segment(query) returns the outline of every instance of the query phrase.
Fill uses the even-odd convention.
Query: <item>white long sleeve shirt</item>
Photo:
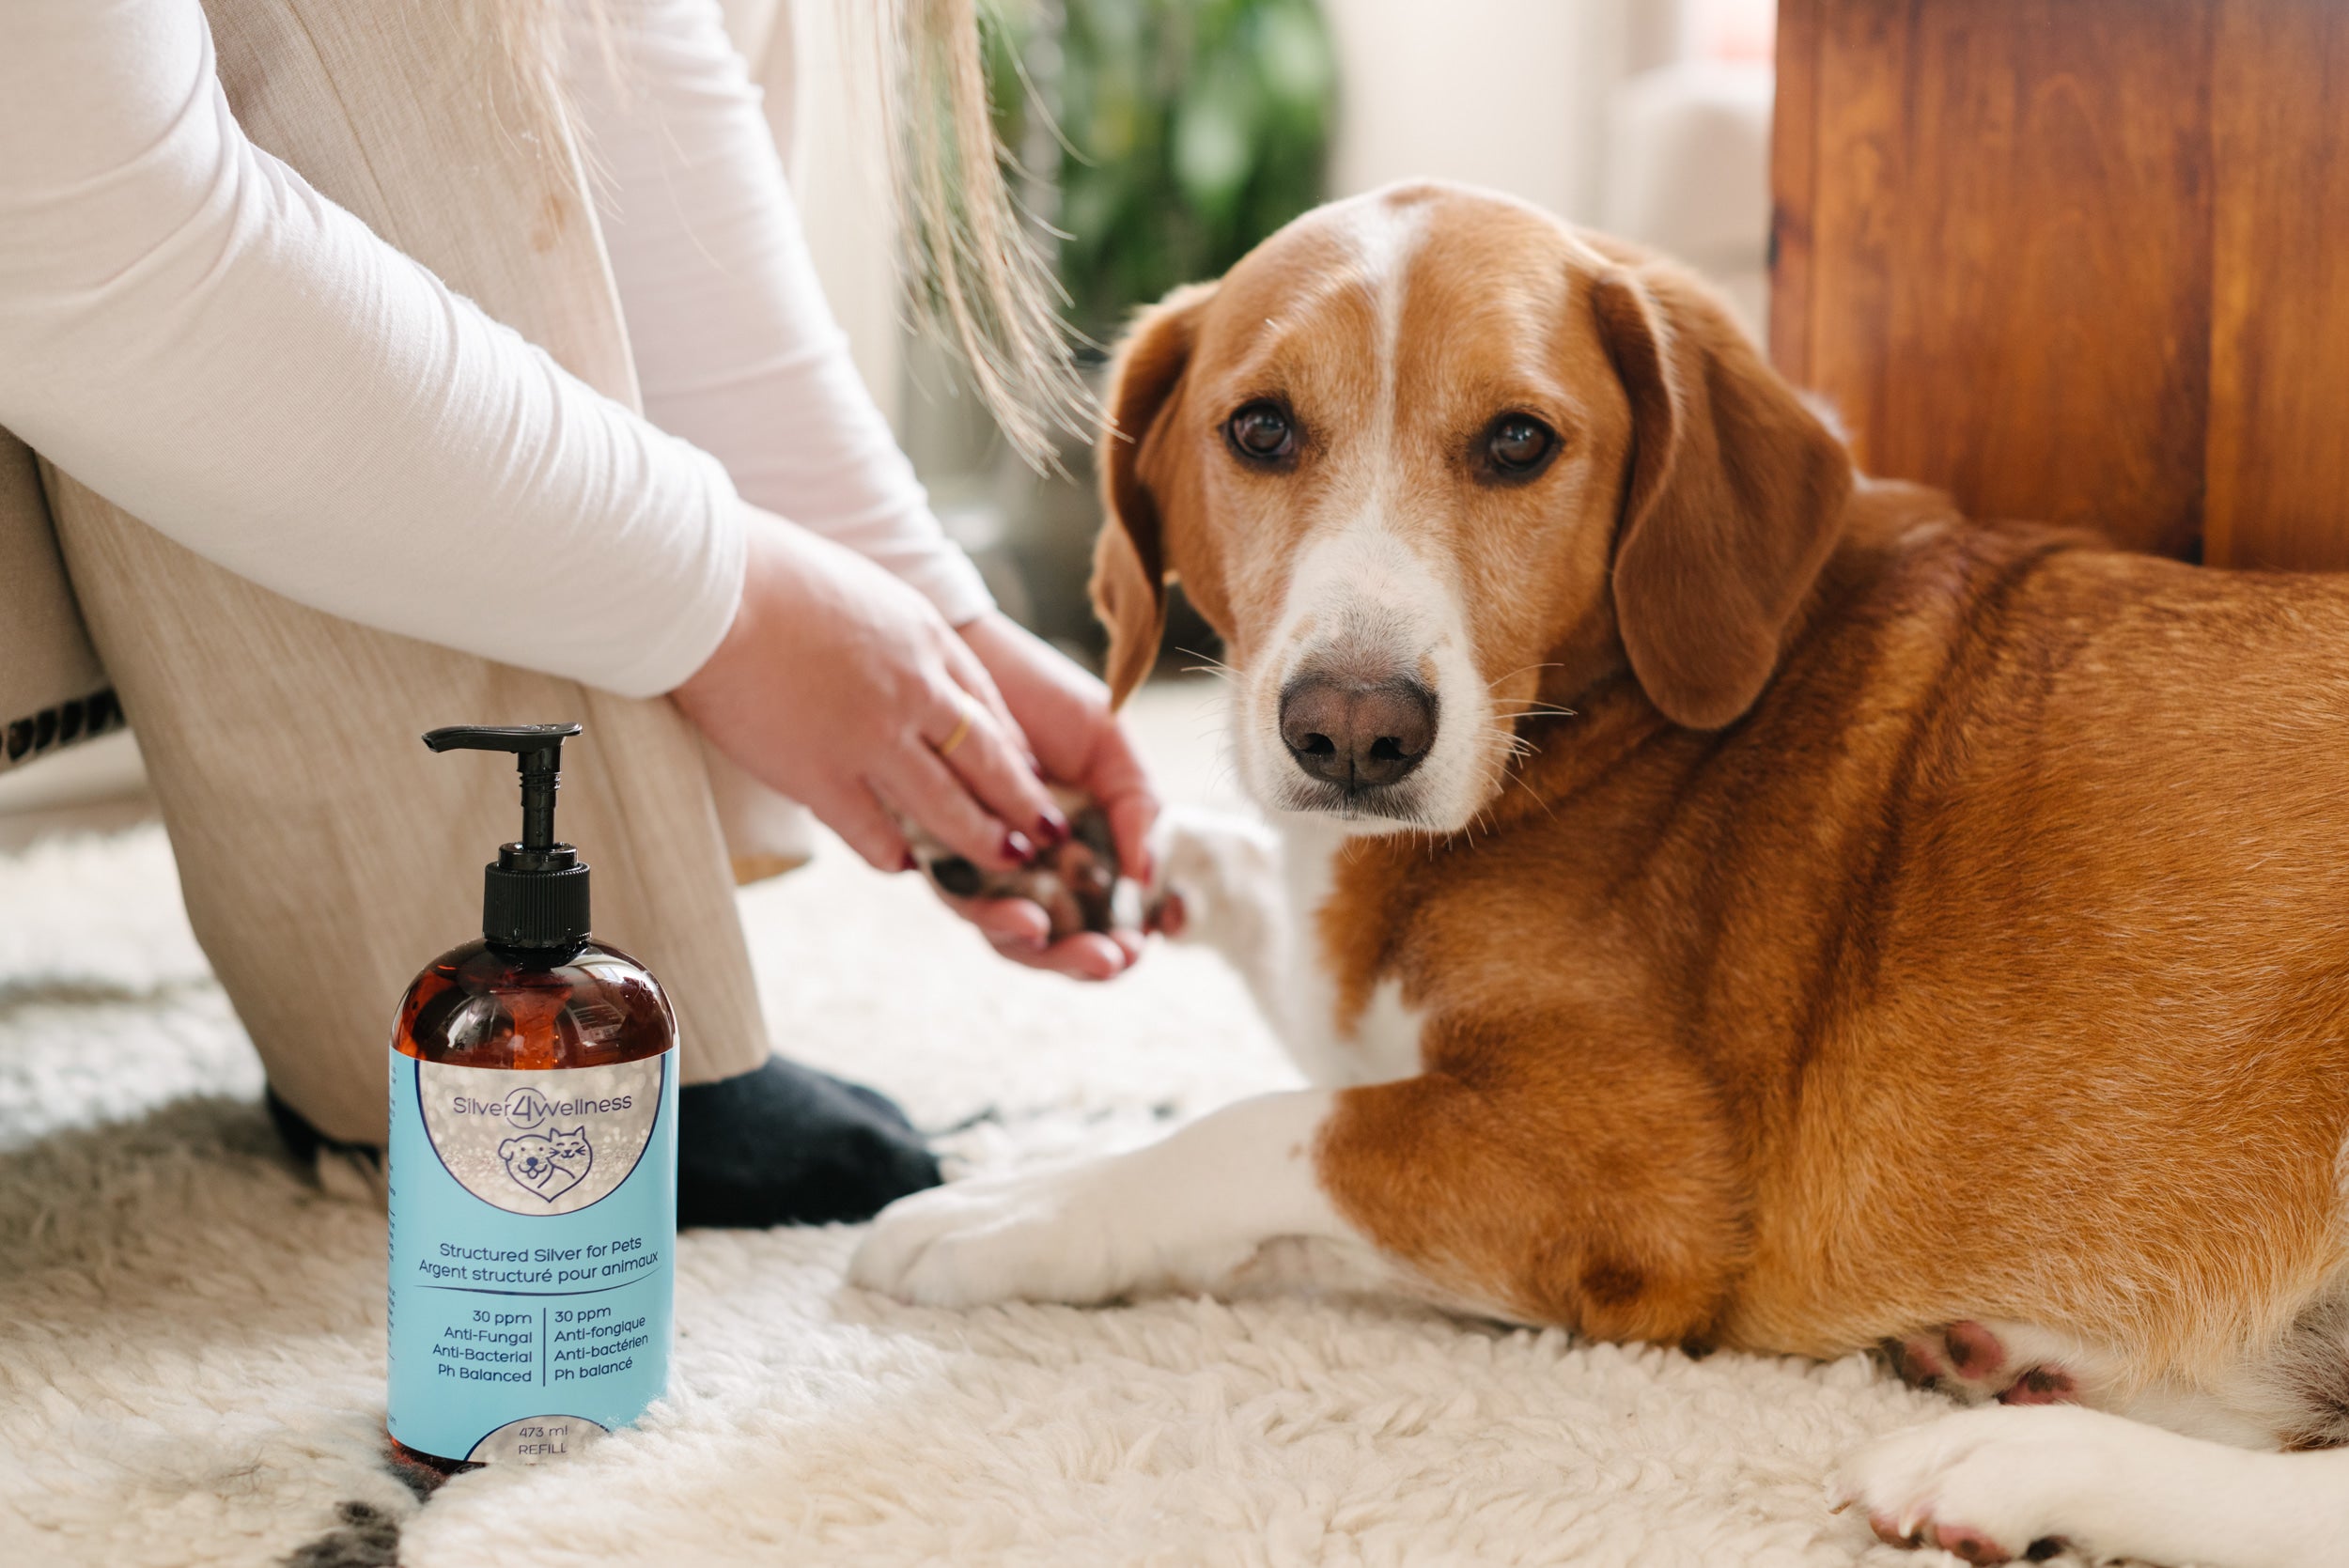
[[[606,184],[599,202],[646,407],[642,418],[580,382],[246,140],[227,110],[198,0],[10,0],[0,54],[0,423],[92,489],[205,557],[291,598],[363,623],[639,696],[670,691],[701,664],[729,627],[743,581],[739,494],[877,558],[960,623],[989,606],[973,568],[944,537],[856,374],[817,287],[754,91],[711,0],[629,0],[607,8],[628,85],[616,92],[584,49],[572,91]],[[510,583],[526,577],[547,591],[518,602]]]

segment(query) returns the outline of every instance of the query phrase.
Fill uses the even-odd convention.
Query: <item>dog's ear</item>
[[[1669,719],[1690,728],[1714,729],[1738,719],[1756,699],[1777,663],[1785,629],[1811,587],[1834,540],[1853,479],[1849,452],[1769,366],[1710,290],[1677,268],[1625,255],[1594,284],[1593,302],[1602,334],[1630,401],[1633,433],[1615,547],[1612,585],[1620,633],[1634,673],[1651,700]]]
[[[502,1161],[511,1159],[511,1151],[518,1140],[509,1139],[501,1142],[498,1148],[498,1155]]]
[[[1104,427],[1098,448],[1105,521],[1097,542],[1090,591],[1097,613],[1110,634],[1105,671],[1114,704],[1121,704],[1145,677],[1157,659],[1166,616],[1165,589],[1169,569],[1159,503],[1143,477],[1144,459],[1165,411],[1176,398],[1191,355],[1199,314],[1215,290],[1212,284],[1181,287],[1141,316],[1116,349],[1112,367]]]

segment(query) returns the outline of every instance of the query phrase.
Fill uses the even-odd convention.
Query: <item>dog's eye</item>
[[[1295,427],[1287,412],[1275,403],[1261,401],[1243,406],[1229,418],[1225,433],[1232,447],[1243,458],[1261,463],[1277,462],[1293,455],[1297,443]]]
[[[1547,460],[1558,442],[1554,433],[1541,422],[1525,414],[1506,414],[1495,423],[1487,439],[1486,449],[1495,468],[1502,474],[1513,476],[1528,474]]]

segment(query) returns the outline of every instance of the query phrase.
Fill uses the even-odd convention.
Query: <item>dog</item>
[[[1120,700],[1154,659],[1172,576],[1228,644],[1237,768],[1269,826],[1172,822],[1156,859],[1187,939],[1223,949],[1314,1085],[1238,1102],[1141,1150],[1077,1166],[954,1184],[888,1208],[853,1258],[852,1281],[916,1302],[1103,1301],[1151,1290],[1236,1290],[1276,1266],[1604,1339],[1830,1358],[1884,1345],[1900,1372],[1975,1405],[1849,1455],[1830,1487],[1884,1538],[1990,1562],[2053,1548],[2240,1568],[2349,1562],[2349,585],[2337,577],[2226,573],[2117,551],[2078,530],[1968,521],[1937,491],[1858,475],[1846,446],[1688,272],[1499,195],[1419,183],[1322,208],[1141,317],[1115,358],[1094,586]]]

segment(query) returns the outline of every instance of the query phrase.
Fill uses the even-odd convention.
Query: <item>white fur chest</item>
[[[1335,862],[1351,837],[1339,823],[1291,817],[1279,830],[1292,961],[1279,989],[1283,1001],[1273,1021],[1293,1059],[1315,1085],[1336,1087],[1386,1081],[1414,1076],[1421,1070],[1420,1039],[1423,1016],[1403,1002],[1399,982],[1382,978],[1350,1029],[1340,1028],[1338,989],[1319,936],[1319,913],[1333,892]]]

